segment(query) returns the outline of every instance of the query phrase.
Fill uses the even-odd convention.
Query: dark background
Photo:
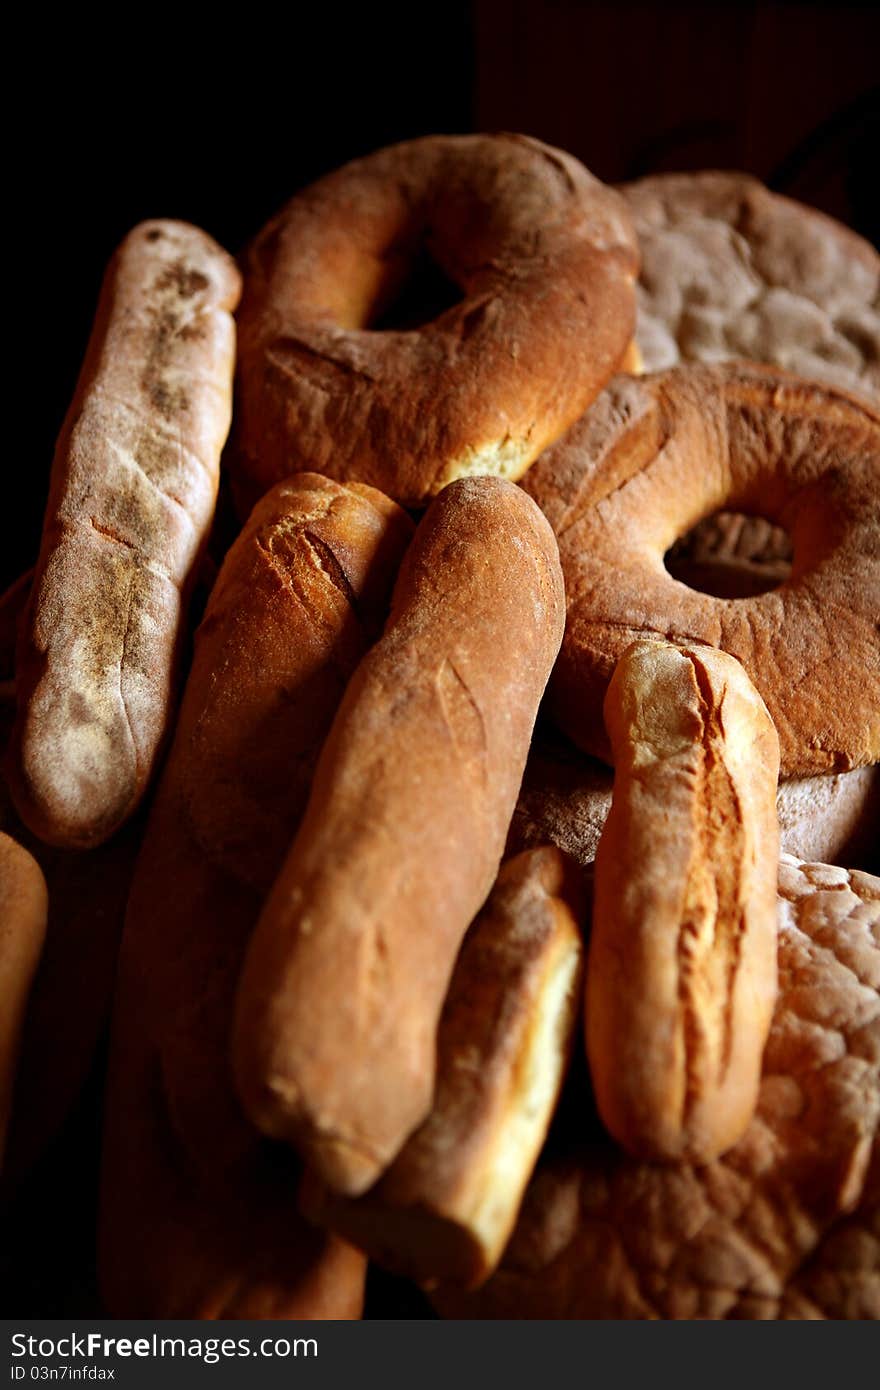
[[[234,252],[291,193],[321,172],[386,143],[426,133],[515,128],[568,148],[604,181],[620,181],[658,170],[722,167],[748,169],[781,191],[821,207],[876,241],[880,238],[876,200],[880,138],[880,7],[876,4],[830,3],[584,3],[580,0],[448,1],[432,7],[293,5],[271,12],[246,5],[227,28],[209,13],[193,22],[180,10],[126,11],[125,24],[68,17],[9,53],[22,67],[28,99],[10,155],[20,174],[11,277],[20,301],[17,378],[30,399],[23,457],[13,473],[20,504],[4,528],[1,585],[31,563],[35,553],[52,447],[74,386],[105,263],[127,230],[144,217],[165,216],[194,220]]]

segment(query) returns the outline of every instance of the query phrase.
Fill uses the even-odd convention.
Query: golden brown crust
[[[786,856],[779,865],[779,997],[765,1055],[758,1112],[742,1141],[722,1159],[703,1167],[648,1164],[629,1158],[606,1141],[587,1146],[578,1140],[543,1160],[527,1194],[516,1231],[497,1275],[475,1295],[448,1288],[433,1295],[440,1310],[449,1317],[672,1318],[880,1317],[877,1253],[880,1158],[880,879],[824,865],[802,864]]]
[[[306,804],[316,759],[351,674],[384,623],[394,578],[414,528],[406,514],[382,493],[359,483],[346,485],[312,474],[299,474],[275,486],[255,508],[212,591],[210,613],[197,634],[197,644],[211,649],[194,667],[189,679],[190,701],[199,708],[199,719],[188,732],[188,761],[182,772],[190,825],[195,839],[218,866],[263,893],[267,892]]]
[[[430,137],[397,145],[346,165],[298,194],[260,233],[245,255],[235,427],[236,480],[249,497],[298,467],[371,483],[404,503],[421,504],[454,478],[488,472],[515,480],[585,407],[620,363],[632,335],[637,252],[622,198],[598,182],[573,157],[525,136]],[[461,291],[461,301],[413,331],[377,331],[369,327],[425,252]]]
[[[56,448],[40,553],[16,662],[19,708],[11,768],[16,803],[24,821],[41,837],[61,845],[88,847],[108,837],[132,812],[146,786],[166,725],[179,628],[193,567],[208,530],[216,498],[220,453],[230,422],[234,332],[232,316],[241,284],[233,261],[206,234],[183,223],[157,221],[140,224],[122,243],[107,273],[83,369]]]
[[[807,776],[880,761],[880,654],[876,626],[880,593],[880,412],[843,392],[747,364],[728,364],[716,367],[691,366],[644,378],[617,377],[563,441],[534,465],[523,485],[541,504],[559,536],[568,604],[566,635],[551,687],[552,705],[565,730],[586,750],[608,758],[600,717],[601,701],[615,663],[629,642],[650,635],[720,647],[740,660],[766,702],[780,737],[783,776]],[[725,505],[781,522],[792,536],[795,557],[791,577],[779,589],[751,598],[727,601],[698,593],[674,581],[663,566],[664,553],[695,521]]]
[[[114,1316],[183,1317],[352,1317],[360,1314],[365,1260],[343,1243],[307,1226],[295,1212],[299,1165],[255,1134],[236,1103],[228,1062],[228,1037],[239,969],[259,908],[301,814],[314,757],[349,671],[373,636],[389,600],[395,567],[412,528],[394,505],[367,489],[304,476],[280,484],[263,502],[225,560],[203,622],[168,764],[155,800],[129,903],[116,1003],[102,1193],[102,1281],[107,1307]],[[281,785],[270,760],[277,747],[297,751],[291,789]],[[211,796],[225,807],[210,815]],[[281,825],[269,827],[266,807]]]
[[[309,1215],[346,1236],[384,1266],[428,1284],[449,1280],[473,1288],[486,1279],[497,1265],[513,1226],[523,1194],[549,1126],[569,1056],[578,1012],[581,980],[581,929],[586,899],[579,869],[555,848],[530,850],[503,865],[491,895],[466,936],[452,978],[437,1033],[437,1078],[431,1112],[375,1186],[360,1199],[339,1198],[322,1186],[307,1196]]]
[[[304,823],[270,895],[249,949],[238,1000],[234,1044],[236,1081],[246,1109],[262,1130],[295,1143],[330,1186],[354,1196],[378,1177],[431,1106],[436,1024],[460,941],[495,880],[538,706],[561,636],[564,603],[555,542],[543,518],[521,489],[497,479],[481,478],[452,483],[431,505],[401,568],[387,629],[352,678],[320,759]]]
[[[45,938],[48,902],[45,880],[37,863],[23,847],[4,833],[0,833],[0,1165],[2,1163],[26,1007]]]
[[[599,1112],[609,1131],[631,1154],[651,1159],[709,1162],[740,1140],[752,1117],[757,1099],[762,1055],[776,995],[776,909],[778,740],[767,710],[739,663],[719,651],[654,642],[633,644],[621,657],[605,697],[605,716],[615,764],[614,797],[596,854],[594,911],[587,972],[586,1035],[591,1074]]]

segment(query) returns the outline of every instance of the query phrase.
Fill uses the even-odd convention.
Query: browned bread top
[[[583,409],[620,363],[634,328],[637,252],[624,201],[567,154],[522,135],[433,136],[393,146],[346,165],[297,194],[257,237],[245,255],[235,427],[237,481],[248,496],[298,467],[371,483],[404,503],[421,504],[454,478],[486,473],[516,479]],[[454,287],[454,304],[400,328],[383,328],[383,313],[424,260]]]

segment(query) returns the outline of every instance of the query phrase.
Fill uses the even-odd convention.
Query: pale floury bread
[[[703,1167],[647,1164],[627,1157],[606,1138],[561,1131],[539,1167],[500,1269],[482,1290],[469,1296],[447,1287],[433,1296],[440,1311],[452,1317],[798,1319],[880,1318],[880,878],[782,856],[778,880],[779,996],[765,1054],[757,1114],[740,1142],[723,1158]]]

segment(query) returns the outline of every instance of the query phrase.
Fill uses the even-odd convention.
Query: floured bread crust
[[[194,564],[207,536],[217,494],[220,455],[230,424],[235,331],[232,315],[241,281],[232,259],[207,234],[185,223],[152,220],[135,228],[120,246],[107,272],[84,366],[56,448],[39,558],[21,632],[16,665],[18,713],[9,772],[19,813],[32,830],[50,842],[81,849],[102,842],[133,812],[147,785],[169,718],[175,665]]]
[[[611,1318],[880,1318],[880,1225],[880,879],[826,865],[804,864],[784,855],[779,868],[779,996],[765,1054],[758,1112],[743,1139],[723,1158],[706,1166],[648,1165],[626,1157],[606,1140],[588,1144],[563,1137],[539,1167],[502,1266],[481,1292],[468,1296],[448,1287],[433,1296],[439,1311],[452,1317]]]
[[[770,192],[759,181],[740,173],[659,174],[622,186],[638,236],[643,262],[639,281],[637,341],[648,373],[689,361],[715,362],[739,358],[772,364],[801,375],[866,394],[880,395],[880,256],[871,245],[843,225],[809,207]]]

